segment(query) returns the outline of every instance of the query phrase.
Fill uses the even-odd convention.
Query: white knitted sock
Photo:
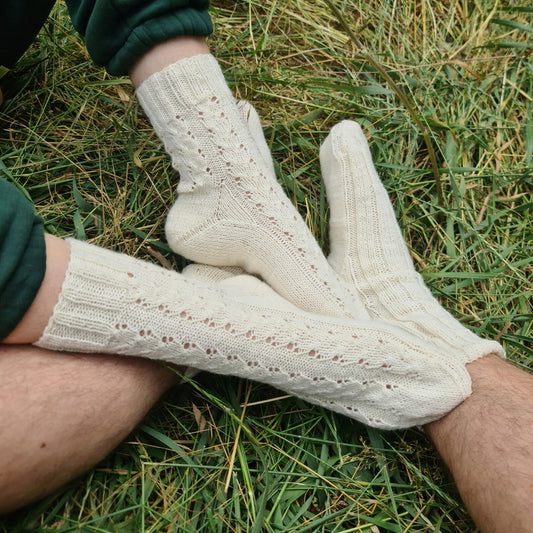
[[[344,121],[333,128],[321,148],[320,158],[330,209],[330,230],[331,252],[329,262],[346,282],[356,287],[372,317],[392,321],[419,338],[440,348],[443,354],[452,355],[466,363],[493,352],[504,357],[504,352],[499,343],[482,339],[466,328],[442,308],[425,285],[421,276],[416,272],[396,219],[389,197],[376,172],[365,136],[358,124],[350,121]]]
[[[201,281],[120,254],[71,240],[71,259],[59,299],[49,322],[37,345],[44,348],[77,352],[117,354],[146,357],[223,374],[230,374],[263,382],[376,427],[391,428],[423,424],[441,417],[470,394],[470,378],[463,365],[445,357],[430,344],[426,344],[390,324],[323,317],[303,312],[283,299],[262,282],[251,276],[204,275],[197,273],[204,280],[216,279],[214,283]]]
[[[305,223],[283,192],[276,179],[270,155],[257,147],[228,87],[216,59],[210,55],[201,55],[182,60],[149,77],[137,90],[137,96],[172,159],[173,165],[180,173],[179,196],[168,216],[166,230],[168,242],[174,251],[195,262],[221,266],[239,266],[251,273],[259,275],[282,296],[305,310],[335,316],[348,316],[364,318],[368,316],[358,297],[345,287],[327,262]]]

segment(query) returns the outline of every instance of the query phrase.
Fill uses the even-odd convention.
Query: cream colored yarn
[[[482,339],[464,327],[444,309],[432,295],[415,269],[399,228],[389,197],[376,172],[365,136],[358,124],[351,121],[344,121],[333,127],[321,148],[320,157],[322,172],[330,208],[330,237],[331,253],[328,261],[347,283],[356,287],[371,317],[397,324],[423,341],[431,343],[440,350],[443,356],[467,363],[492,352],[504,358],[505,354],[499,343]]]
[[[284,391],[376,427],[395,428],[423,424],[441,417],[470,394],[470,379],[463,364],[443,357],[439,350],[395,326],[377,321],[357,321],[324,317],[303,312],[283,299],[266,285],[252,276],[213,277],[202,275],[202,279],[218,279],[214,282],[200,281],[188,275],[179,274],[133,258],[77,241],[71,241],[71,259],[59,299],[48,325],[36,345],[53,350],[140,356],[223,374],[229,374],[270,384]]]
[[[370,317],[400,325],[407,331],[439,348],[444,357],[453,357],[465,364],[488,354],[505,357],[505,352],[498,342],[482,339],[463,326],[438,303],[424,283],[422,277],[416,272],[396,219],[392,205],[375,169],[366,138],[359,125],[352,121],[343,121],[333,127],[320,149],[320,162],[330,208],[329,231],[331,252],[328,261],[344,282],[360,295]],[[263,154],[269,154],[256,111],[248,102],[240,101],[239,107],[247,121],[255,143]]]
[[[267,383],[296,396],[380,428],[390,429],[421,425],[440,418],[470,395],[470,378],[464,364],[489,353],[504,355],[498,343],[477,338],[439,306],[413,267],[387,195],[375,171],[365,137],[356,123],[344,122],[334,128],[321,149],[321,162],[331,209],[331,254],[328,265],[307,228],[278,186],[257,114],[247,103],[236,105],[212,56],[199,56],[176,64],[149,78],[137,92],[181,176],[178,199],[166,224],[171,247],[190,258],[220,265],[237,265],[266,278],[279,294],[253,276],[241,274],[238,269],[191,265],[181,275],[138,260],[76,241],[71,241],[71,259],[58,304],[37,346],[50,349],[140,356]]]
[[[358,296],[345,286],[330,267],[302,218],[283,192],[276,179],[270,154],[258,149],[249,128],[228,87],[216,59],[210,55],[200,55],[181,60],[150,76],[137,90],[138,98],[180,175],[177,200],[167,217],[166,232],[169,244],[174,251],[195,262],[221,266],[240,266],[250,273],[259,275],[277,292],[302,309],[327,315],[366,318],[367,313]]]
[[[359,125],[352,121],[342,121],[333,128],[320,149],[320,161],[330,207],[329,233],[331,253],[328,260],[333,269],[361,297],[370,317],[396,324],[440,349],[444,357],[453,357],[465,363],[492,353],[505,358],[505,352],[498,342],[482,339],[464,327],[438,303],[426,286],[421,276],[416,272],[396,219],[392,205],[375,169],[366,138]],[[248,102],[241,101],[238,105],[248,124],[256,145],[266,157],[269,153],[257,113]]]

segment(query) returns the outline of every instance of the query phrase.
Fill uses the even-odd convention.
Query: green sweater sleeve
[[[46,262],[43,222],[35,213],[32,205],[15,186],[0,178],[0,340],[4,339],[16,326],[32,303],[44,277]]]
[[[96,64],[105,66],[108,72],[113,75],[126,75],[133,62],[154,45],[175,37],[186,35],[191,36],[208,36],[212,31],[212,23],[208,12],[209,0],[66,0],[74,27],[85,37],[86,45],[89,53]]]
[[[12,67],[30,45],[42,26],[54,4],[56,0],[0,0],[0,66]]]

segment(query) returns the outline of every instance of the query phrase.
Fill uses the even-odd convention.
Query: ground
[[[378,171],[389,192],[416,265],[440,302],[467,326],[504,344],[510,359],[527,368],[533,367],[531,324],[532,235],[531,212],[533,136],[532,9],[525,2],[461,1],[334,1],[342,21],[324,0],[212,2],[216,33],[209,41],[236,95],[252,101],[263,119],[281,183],[327,251],[327,205],[320,177],[317,149],[332,125],[345,118],[359,121],[368,136]],[[409,531],[471,532],[476,530],[423,431],[379,432],[285,395],[265,386],[202,374],[193,383],[173,389],[122,446],[86,476],[39,503],[0,521],[0,531],[286,532]],[[184,262],[172,256],[163,238],[164,217],[173,200],[177,177],[137,103],[127,78],[112,78],[92,64],[61,5],[17,68],[2,80],[6,101],[0,109],[0,174],[18,184],[34,202],[50,233],[83,239],[178,269]],[[366,55],[348,35],[346,23],[367,51]]]

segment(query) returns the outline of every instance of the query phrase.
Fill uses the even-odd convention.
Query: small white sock
[[[482,339],[464,327],[438,303],[424,283],[423,279],[416,271],[397,222],[389,197],[376,172],[365,136],[358,124],[351,121],[343,121],[334,127],[322,146],[320,155],[323,177],[330,207],[330,230],[331,252],[329,262],[347,283],[356,287],[372,317],[393,322],[418,337],[439,347],[444,355],[454,356],[465,364],[492,352],[504,358],[505,354],[499,342]]]
[[[168,216],[166,230],[168,242],[174,251],[195,262],[221,266],[237,265],[251,273],[259,275],[282,296],[305,310],[335,316],[368,317],[367,313],[353,289],[347,289],[327,262],[305,223],[282,190],[275,177],[270,156],[257,146],[227,85],[216,59],[210,55],[199,55],[178,62],[149,77],[137,90],[137,96],[180,174],[179,195]]]

